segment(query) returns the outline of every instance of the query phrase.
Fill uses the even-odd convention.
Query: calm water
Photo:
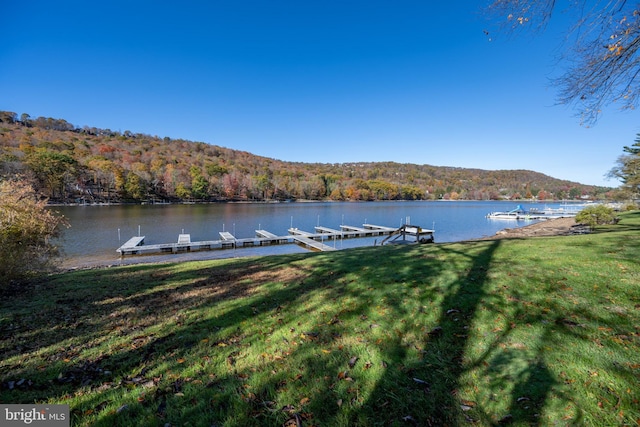
[[[435,229],[436,242],[452,242],[492,235],[501,229],[527,225],[533,222],[486,219],[486,214],[492,211],[511,210],[518,204],[511,202],[481,201],[450,202],[446,201],[416,201],[418,202],[303,203],[175,205],[91,206],[57,207],[53,208],[65,216],[71,225],[65,232],[61,244],[66,258],[65,266],[75,266],[122,262],[115,250],[130,238],[139,235],[146,236],[145,244],[176,242],[179,233],[190,233],[192,241],[219,240],[219,231],[228,231],[238,238],[255,237],[255,229],[265,229],[277,235],[287,235],[288,228],[293,226],[312,233],[317,225],[338,229],[341,224],[360,226],[364,223],[396,227],[406,223]],[[132,262],[164,260],[199,259],[301,252],[306,250],[292,244],[286,245],[218,251],[206,251],[186,254],[137,257],[126,257],[124,262]],[[332,243],[339,249],[357,246],[373,245],[379,238],[349,239]],[[521,204],[526,209],[545,204]]]

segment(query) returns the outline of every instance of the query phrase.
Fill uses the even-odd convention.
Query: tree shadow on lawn
[[[420,344],[420,357],[403,366],[404,378],[397,376],[387,383],[383,378],[367,403],[372,413],[376,408],[400,404],[404,406],[401,411],[405,414],[402,421],[411,425],[429,426],[434,425],[456,425],[463,423],[480,421],[491,424],[491,419],[483,410],[480,403],[467,401],[460,395],[458,390],[460,378],[472,364],[480,364],[482,360],[471,361],[468,355],[468,338],[474,327],[474,319],[478,310],[488,296],[485,288],[494,253],[500,245],[500,241],[493,241],[482,246],[481,252],[471,255],[472,251],[458,252],[444,245],[438,249],[448,254],[447,259],[467,258],[467,265],[460,265],[460,276],[441,287],[444,294],[439,305],[439,317],[432,329],[423,335],[423,340]],[[399,419],[385,419],[383,414],[377,421],[381,421],[383,425],[397,423]],[[393,394],[402,396],[406,399],[403,403],[392,399]],[[468,413],[480,416],[481,420],[472,418]],[[553,384],[550,380],[544,382],[549,387]],[[427,284],[431,277],[427,276],[423,278]],[[544,404],[544,395],[543,391],[540,404]],[[402,343],[398,342],[396,347],[403,348]],[[506,332],[496,342],[505,338]],[[528,387],[523,382],[520,387]],[[392,411],[397,416],[398,410]]]
[[[378,265],[365,267],[359,272],[360,280],[371,279],[380,301],[371,301],[368,295],[358,294],[339,284],[359,261],[355,253],[334,260],[324,273],[304,279],[308,286],[297,286],[268,295],[270,304],[278,304],[296,294],[291,304],[303,304],[307,293],[324,288],[329,299],[353,299],[355,303],[334,313],[326,313],[331,321],[317,325],[304,333],[311,337],[292,347],[287,340],[282,351],[283,357],[298,358],[293,365],[284,365],[274,361],[267,362],[259,370],[272,372],[271,377],[243,390],[254,373],[249,369],[231,372],[225,377],[217,377],[215,383],[219,390],[236,390],[235,392],[201,393],[196,402],[216,401],[214,408],[197,404],[183,410],[183,417],[203,416],[207,423],[223,423],[231,425],[270,425],[288,420],[312,424],[318,422],[329,425],[390,425],[397,424],[432,425],[455,424],[466,420],[471,422],[457,393],[458,381],[464,370],[468,334],[476,311],[485,296],[484,288],[493,253],[501,243],[495,240],[475,257],[462,252],[456,255],[469,258],[470,265],[459,265],[464,272],[444,287],[431,285],[430,281],[444,272],[438,260],[427,255],[424,263],[411,262],[411,270],[403,270],[402,257],[396,255],[391,266],[381,259]],[[435,309],[441,314],[433,324],[425,323],[417,334],[414,325],[384,324],[384,316],[407,319],[422,315],[418,309],[415,313],[407,312],[406,300],[431,287],[429,292],[421,296],[424,302],[434,299],[439,301]],[[539,359],[531,369],[537,373],[538,386],[543,385],[530,406],[541,407],[553,382],[551,377],[539,374],[547,372]],[[237,317],[228,313],[224,318],[189,325],[189,329],[204,330],[237,326],[236,322],[226,324],[225,320]],[[360,380],[373,363],[382,365],[381,373],[372,391],[364,389]],[[342,324],[352,325],[356,318],[362,321],[361,330],[356,331],[363,341],[344,343],[341,335],[354,332],[343,330]],[[383,328],[382,335],[372,332],[372,305],[383,301],[388,313],[375,319],[375,330]],[[228,348],[229,357],[242,359],[243,336],[234,348]],[[514,389],[515,394],[529,387],[530,375],[525,372]],[[387,269],[396,271],[396,282],[375,282],[375,278],[382,276],[387,280],[392,278]],[[102,420],[107,426],[125,415],[112,415]],[[229,414],[243,409],[244,416],[235,415],[236,422],[229,421]],[[365,359],[360,347],[371,349],[370,359]],[[296,323],[285,326],[297,337]],[[474,413],[483,414],[482,408],[474,402]],[[520,413],[515,411],[515,421],[526,421]],[[417,251],[408,251],[405,257],[414,259]],[[362,355],[354,361],[353,353]],[[489,415],[482,420],[490,423]],[[247,306],[237,308],[246,312]],[[514,406],[520,402],[514,397]]]
[[[168,315],[184,308],[194,308],[206,303],[244,297],[256,283],[242,283],[242,278],[262,273],[262,264],[249,261],[241,262],[228,266],[224,264],[217,267],[175,272],[174,268],[180,265],[171,263],[128,266],[70,273],[35,281],[33,286],[13,295],[11,299],[5,299],[1,308],[9,328],[4,328],[1,335],[3,359],[15,354],[60,344],[71,338],[78,341],[90,341],[107,330],[111,334],[126,335],[130,328],[141,329],[162,320],[158,315]],[[296,258],[282,257],[270,263],[270,268],[275,269],[287,265]],[[61,349],[60,358],[70,356]]]
[[[104,272],[104,282],[97,284],[99,291],[68,296],[61,304],[74,306],[82,303],[102,307],[95,319],[90,312],[70,321],[84,325],[57,331],[40,330],[35,336],[43,346],[59,346],[58,363],[44,370],[52,383],[36,385],[33,390],[19,390],[20,401],[78,395],[79,402],[72,412],[78,421],[89,420],[94,425],[156,425],[160,422],[178,423],[196,420],[203,425],[280,425],[289,421],[310,425],[454,425],[476,419],[488,426],[504,420],[537,424],[533,414],[540,413],[555,381],[540,355],[516,377],[503,380],[514,383],[509,410],[497,418],[483,409],[483,402],[467,402],[457,394],[462,374],[489,359],[488,353],[468,361],[469,336],[478,310],[490,297],[486,289],[492,261],[500,240],[465,246],[464,253],[446,245],[349,250],[328,254],[282,256],[243,260],[182,272],[173,270],[171,266],[136,266]],[[65,348],[65,341],[79,336],[88,341],[112,334],[123,338],[105,355],[87,356],[79,353],[88,349]],[[248,361],[251,347],[263,345],[270,352]],[[18,378],[30,378],[40,368],[33,366],[22,369]],[[509,362],[507,355],[489,360],[496,369]],[[74,282],[96,277],[94,273],[71,275]],[[507,329],[488,346],[498,345],[510,333]],[[219,312],[215,309],[220,302],[232,303]],[[172,320],[161,328],[153,327],[168,317]],[[523,395],[528,398],[526,411],[520,408]],[[3,399],[11,399],[15,394],[3,393]],[[57,326],[56,318],[45,325]],[[442,265],[445,259],[457,265]],[[496,389],[506,386],[498,381]]]

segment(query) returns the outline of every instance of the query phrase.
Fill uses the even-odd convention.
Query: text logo
[[[0,405],[0,427],[21,426],[52,427],[70,427],[69,409],[69,405],[44,405],[22,404],[7,404],[5,405]]]

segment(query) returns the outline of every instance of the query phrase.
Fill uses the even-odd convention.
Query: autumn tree
[[[100,157],[96,157],[89,160],[87,163],[88,168],[93,172],[93,179],[97,189],[100,194],[105,193],[108,201],[111,199],[111,193],[116,187],[116,173],[118,169],[117,165],[111,161]]]
[[[9,123],[14,123],[17,119],[17,115],[15,112],[5,111],[0,111],[0,122]]]
[[[180,182],[176,185],[175,193],[177,197],[183,200],[187,200],[191,198],[192,197],[192,193],[190,189],[185,186],[184,183]]]
[[[206,178],[202,174],[201,169],[193,165],[190,169],[190,174],[192,179],[191,184],[191,191],[193,195],[196,199],[206,199],[209,195],[208,188],[209,184]]]
[[[136,173],[131,172],[126,175],[126,181],[124,187],[126,195],[136,200],[141,200],[145,197],[146,193],[146,186],[144,180]]]
[[[62,225],[67,224],[63,218],[54,214],[51,210],[46,208],[46,200],[40,200],[32,187],[23,179],[13,179],[9,180],[0,178],[0,260],[0,286],[8,284],[12,280],[23,278],[30,274],[45,270],[52,266],[58,254],[58,249],[51,240],[60,235]]]
[[[594,123],[601,113],[603,107],[613,103],[619,105],[621,109],[634,109],[638,104],[640,93],[640,81],[638,75],[640,71],[640,7],[639,3],[622,0],[578,0],[567,2],[564,9],[556,0],[493,0],[488,10],[505,26],[516,32],[524,29],[543,30],[552,17],[560,13],[570,18],[571,25],[567,29],[567,44],[565,56],[569,65],[563,74],[555,80],[559,88],[559,102],[576,105],[581,116],[585,123]]]
[[[76,160],[71,156],[67,154],[41,147],[37,147],[26,152],[25,162],[29,167],[42,187],[46,189],[50,197],[54,197],[59,196],[64,199],[64,187],[75,175],[78,164]]]

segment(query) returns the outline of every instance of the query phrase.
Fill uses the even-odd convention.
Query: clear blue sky
[[[294,1],[286,0],[136,1],[3,1],[0,22],[0,110],[64,119],[77,126],[90,126],[200,141],[287,161],[338,163],[364,161],[390,161],[486,169],[527,169],[587,184],[616,186],[620,183],[602,178],[640,131],[639,113],[607,110],[595,127],[583,128],[570,107],[556,105],[556,91],[548,79],[561,73],[563,64],[556,61],[561,39],[559,20],[540,36],[525,35],[517,38],[495,33],[495,26],[480,12],[486,1]]]

